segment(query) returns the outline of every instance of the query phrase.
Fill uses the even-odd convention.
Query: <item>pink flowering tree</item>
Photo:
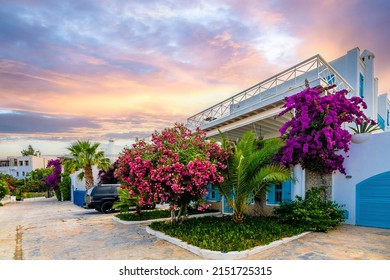
[[[169,202],[172,222],[178,222],[191,201],[198,201],[198,210],[204,209],[208,206],[203,199],[207,192],[207,184],[212,184],[224,181],[223,173],[226,168],[227,159],[229,155],[217,143],[205,140],[205,133],[198,129],[193,133],[182,124],[175,124],[174,128],[168,128],[160,132],[155,132],[152,136],[151,144],[141,140],[130,148],[124,149],[123,154],[118,160],[119,166],[116,170],[116,175],[120,180],[123,188],[128,189],[131,196],[137,197],[140,206],[157,202]]]
[[[307,88],[301,92],[292,96],[285,98],[284,110],[278,116],[288,113],[292,113],[292,119],[284,124],[279,131],[285,140],[285,144],[280,150],[276,156],[276,160],[286,166],[292,166],[298,164],[309,170],[323,174],[328,174],[338,170],[345,175],[345,169],[343,166],[344,158],[338,151],[348,152],[351,138],[351,134],[347,130],[343,128],[343,123],[353,123],[360,124],[368,122],[373,122],[363,113],[362,108],[367,108],[366,103],[359,97],[354,97],[347,99],[347,90],[342,90],[335,92],[330,92],[334,85],[326,88]]]

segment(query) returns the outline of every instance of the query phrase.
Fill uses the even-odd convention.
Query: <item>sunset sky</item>
[[[250,1],[242,0],[211,1],[177,0],[135,0],[131,1],[95,0],[54,1],[50,0],[0,0],[0,156],[17,155],[30,144],[44,154],[64,154],[70,143],[78,139],[86,139],[106,143],[112,137],[118,145],[130,144],[137,137],[142,138],[177,122],[185,122],[188,117],[318,53],[330,61],[358,46],[362,52],[366,48],[375,53],[375,74],[379,79],[379,93],[390,92],[390,1],[371,0],[315,1],[293,0]]]

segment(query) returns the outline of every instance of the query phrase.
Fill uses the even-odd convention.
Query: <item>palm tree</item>
[[[93,174],[92,170],[92,166],[96,165],[100,169],[106,170],[110,167],[110,163],[109,159],[105,157],[103,151],[98,151],[99,143],[92,143],[88,141],[82,141],[78,140],[77,142],[73,143],[67,148],[70,152],[72,157],[65,158],[63,162],[64,166],[64,170],[68,171],[70,174],[83,168],[83,172],[78,175],[78,179],[83,180],[85,177],[85,186],[87,191],[93,186],[94,182]]]
[[[280,165],[273,163],[273,158],[276,152],[282,147],[283,143],[279,138],[264,140],[257,139],[255,135],[252,131],[248,131],[237,144],[232,144],[221,132],[222,141],[222,145],[226,150],[230,150],[231,154],[228,161],[227,173],[225,182],[218,185],[221,192],[227,200],[227,204],[232,207],[234,211],[233,218],[234,222],[242,222],[245,218],[244,213],[248,206],[251,199],[260,193],[265,191],[271,184],[278,183],[291,179],[291,174],[290,170]]]

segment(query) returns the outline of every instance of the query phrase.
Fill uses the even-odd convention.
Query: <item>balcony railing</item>
[[[201,127],[205,125],[212,125],[212,122],[229,116],[234,113],[235,115],[253,105],[253,102],[260,103],[300,87],[305,84],[305,78],[310,82],[319,81],[323,84],[336,84],[335,90],[345,89],[350,92],[354,89],[342,78],[340,74],[319,55],[316,55],[280,73],[257,84],[197,114],[188,118],[186,126],[192,128]]]

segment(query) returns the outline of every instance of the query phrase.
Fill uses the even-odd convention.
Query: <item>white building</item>
[[[47,164],[50,159],[44,157],[36,156],[10,156],[5,159],[0,159],[0,173],[7,174],[12,176],[18,179],[23,179],[27,177],[31,171],[40,168],[46,168]]]
[[[374,69],[374,63],[375,55],[367,49],[361,53],[359,48],[354,48],[341,57],[334,60],[329,63],[319,55],[314,56],[229,98],[187,119],[187,126],[191,129],[199,127],[206,132],[209,138],[219,138],[219,130],[233,140],[239,139],[248,129],[267,138],[280,136],[279,129],[290,118],[286,115],[274,119],[282,111],[283,99],[299,92],[306,88],[305,79],[313,87],[320,85],[336,84],[336,90],[347,89],[349,93],[348,97],[359,96],[367,103],[367,107],[364,111],[369,118],[376,120],[383,131],[390,131],[390,103],[386,94],[378,95],[378,80],[375,76]],[[326,177],[326,184],[331,186],[331,198],[341,204],[345,204],[347,212],[346,223],[369,226],[390,227],[390,166],[389,155],[380,151],[384,151],[389,143],[389,133],[377,134],[371,144],[360,145],[352,144],[353,148],[350,157],[345,159],[345,166],[348,174],[353,174],[346,177],[338,172]],[[296,165],[294,171],[295,182],[286,182],[270,189],[267,194],[253,205],[250,210],[257,213],[269,214],[279,204],[282,199],[291,199],[298,195],[304,197],[307,190],[314,186],[323,184],[316,176]],[[230,212],[232,208],[226,207],[224,197],[219,204],[223,212]],[[375,150],[375,156],[370,157],[370,151],[360,152],[361,147]],[[213,201],[218,201],[220,196],[216,194],[216,190],[210,190]],[[356,165],[368,167],[364,171],[356,169]],[[371,190],[377,193],[373,198]],[[370,203],[364,203],[368,200],[376,200]]]

